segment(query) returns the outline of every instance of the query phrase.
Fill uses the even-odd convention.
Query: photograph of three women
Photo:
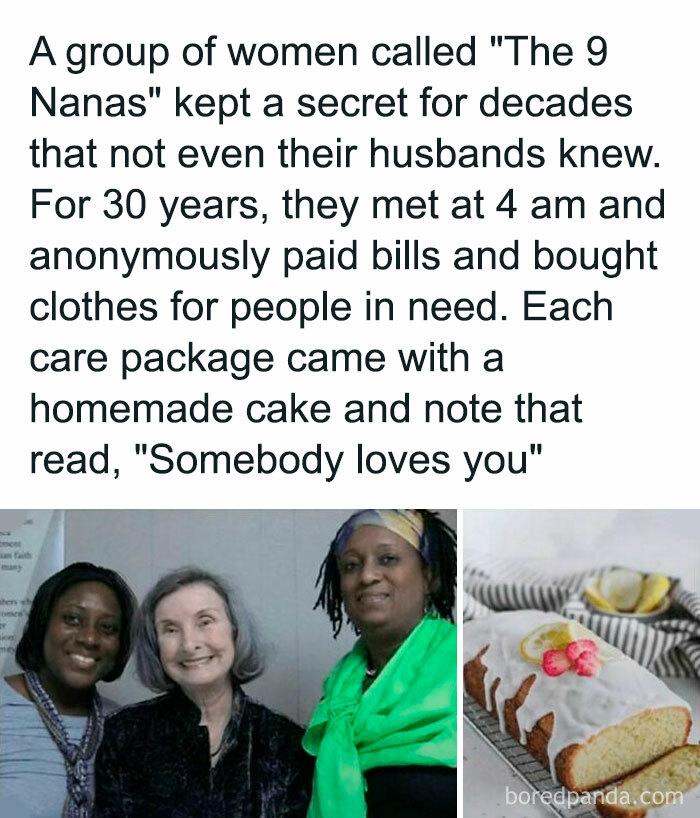
[[[457,810],[457,747],[456,514],[455,510],[367,509],[336,511],[63,511],[60,569],[38,578],[0,684],[0,814],[17,818],[195,818],[392,818],[453,818]]]

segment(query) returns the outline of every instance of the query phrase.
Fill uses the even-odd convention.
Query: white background
[[[393,505],[500,507],[679,507],[696,505],[696,315],[697,291],[695,172],[694,31],[685,2],[652,3],[391,3],[197,4],[122,3],[118,5],[38,3],[21,10],[3,45],[5,101],[2,302],[3,398],[0,404],[3,458],[3,505],[62,507],[223,507]],[[516,393],[531,391],[548,401],[582,396],[584,424],[523,426],[506,419],[496,425],[344,424],[187,426],[29,424],[29,392],[44,397],[195,399],[205,391],[239,405],[251,397],[328,399],[336,409],[348,398],[398,399],[410,388],[416,394],[415,413],[424,398],[465,399],[474,393],[508,403]],[[328,291],[357,301],[367,289],[383,296],[482,297],[495,288],[507,322],[364,325],[360,320],[293,333],[288,325],[272,322],[232,332],[225,321],[209,324],[40,324],[27,320],[29,299],[54,288],[66,296],[97,290],[113,298],[157,296],[162,306],[174,288],[202,296],[299,296]],[[475,97],[493,90],[571,94],[581,92],[632,95],[634,115],[626,119],[483,119],[471,111],[461,119],[299,119],[291,111],[283,120],[231,119],[222,127],[210,119],[173,120],[168,103],[177,84],[193,92],[226,93],[246,87],[257,100],[263,93],[394,92],[404,86],[411,97],[424,86]],[[31,273],[28,252],[35,245],[142,245],[239,246],[244,238],[261,245],[341,243],[415,237],[442,249],[443,266],[436,272],[372,272],[365,256],[356,273],[306,272],[284,282],[273,259],[257,283],[243,273],[136,273],[125,281],[112,271]],[[372,135],[386,143],[431,142],[438,136],[453,144],[511,144],[519,137],[547,148],[548,165],[542,170],[367,171],[361,163],[351,171],[279,171],[271,146],[291,134],[309,143],[343,141],[363,146]],[[125,383],[110,375],[29,375],[27,358],[33,347],[102,347],[113,357],[122,346],[174,348],[191,339],[205,347],[269,347],[279,363],[275,372],[240,383],[223,374],[134,377]],[[30,219],[31,186],[96,196],[108,187],[141,187],[149,194],[256,195],[271,215],[266,226],[240,221],[181,221],[165,231],[157,226],[155,206],[144,221],[108,222],[96,214],[83,220]],[[57,143],[152,143],[161,136],[172,151],[180,144],[262,143],[269,161],[264,172],[156,170],[33,170],[29,166],[28,142],[44,135]],[[364,208],[348,228],[314,221],[281,222],[278,197],[287,186],[318,195],[426,194],[434,187],[444,200],[481,189],[490,201],[513,185],[521,207],[513,222],[491,214],[484,221],[372,221]],[[347,449],[340,476],[330,485],[322,477],[156,476],[134,452],[133,443],[167,441],[177,448],[241,450],[261,441],[271,449]],[[289,376],[282,366],[288,347],[375,347],[420,346],[453,339],[472,353],[471,373],[399,376],[394,366],[381,375]],[[618,223],[597,220],[537,223],[525,219],[525,201],[536,194],[650,194],[666,190],[666,220]],[[589,246],[657,242],[660,269],[605,279],[600,272],[531,272],[527,250],[535,235],[552,245]],[[227,66],[225,42],[356,42],[361,64],[355,68],[241,70]],[[31,85],[60,92],[143,93],[149,84],[162,86],[162,99],[141,119],[29,117]],[[367,68],[370,43],[411,41],[420,34],[455,44],[477,35],[477,68]],[[152,78],[136,68],[90,68],[76,77],[65,71],[64,47],[79,42],[168,42],[172,61]],[[614,323],[523,324],[518,318],[521,290],[529,288],[575,297],[598,291],[614,299]],[[574,143],[654,145],[658,170],[557,170],[552,151],[561,135]],[[357,476],[351,467],[357,441],[372,449],[449,451],[452,469],[447,476]],[[94,450],[108,440],[121,477],[29,476],[29,450]],[[573,66],[512,68],[504,52],[487,47],[490,34],[533,34],[550,43],[566,41],[576,50]],[[533,442],[543,443],[543,455],[532,460],[527,476],[484,476],[464,483],[461,450],[522,450]],[[521,271],[455,273],[448,262],[454,246],[502,245],[521,239]],[[202,41],[217,33],[216,70],[180,67],[179,51],[186,42]],[[602,68],[589,68],[582,53],[589,35],[605,35],[610,55]],[[478,363],[482,351],[495,345],[505,352],[505,373],[485,376]],[[48,37],[59,65],[27,64],[39,33]]]

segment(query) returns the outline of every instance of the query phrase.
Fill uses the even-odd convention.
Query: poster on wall
[[[25,623],[34,594],[44,580],[64,566],[64,512],[45,510],[20,512],[2,510],[0,514],[0,676],[15,672],[14,650]]]

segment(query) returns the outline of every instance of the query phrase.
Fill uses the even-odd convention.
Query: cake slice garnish
[[[520,644],[520,654],[528,663],[540,665],[546,676],[556,677],[570,670],[581,676],[587,677],[596,676],[601,667],[601,663],[622,657],[622,653],[616,648],[606,643],[581,624],[572,620],[570,621],[548,623],[540,626],[523,638]]]

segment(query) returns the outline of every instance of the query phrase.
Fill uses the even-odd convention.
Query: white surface
[[[477,3],[357,0],[349,6],[313,0],[234,4],[171,0],[122,0],[118,5],[73,1],[38,0],[12,6],[12,24],[2,50],[7,125],[0,135],[5,160],[1,209],[3,229],[3,398],[0,409],[6,506],[220,507],[365,505],[371,491],[389,505],[407,503],[456,506],[674,506],[697,501],[697,307],[700,291],[696,259],[696,34],[690,0],[568,3],[557,1]],[[239,246],[243,240],[276,250],[258,281],[249,272],[138,270],[127,280],[114,270],[31,271],[27,261],[33,246]],[[257,441],[283,452],[289,446],[347,452],[340,472],[332,483],[316,475],[157,475],[133,444],[168,442],[178,451],[245,450]],[[235,404],[231,424],[30,423],[29,396],[33,390],[43,399],[199,399],[205,391]],[[242,382],[217,374],[140,374],[121,382],[117,363],[122,347],[176,349],[190,338],[205,348],[271,349],[277,368]],[[438,137],[455,146],[537,144],[547,151],[543,168],[437,168],[405,170],[368,167],[367,147],[372,136],[387,145],[432,145]],[[354,303],[351,321],[312,325],[301,332],[278,320],[229,329],[228,299],[311,296],[325,289]],[[477,102],[496,89],[505,94],[630,94],[634,110],[632,117],[481,116]],[[105,297],[159,298],[158,322],[38,322],[27,317],[29,300],[55,288],[63,298],[97,290]],[[535,237],[551,247],[599,248],[656,242],[659,269],[630,270],[611,280],[599,270],[534,270],[532,247]],[[225,43],[351,42],[359,46],[358,66],[232,68]],[[151,86],[163,89],[143,118],[29,116],[33,85],[48,93],[144,93]],[[299,94],[395,93],[403,87],[410,100],[409,117],[300,118],[294,102]],[[154,75],[130,66],[95,66],[76,76],[68,72],[64,53],[70,43],[168,43],[173,59]],[[157,196],[255,195],[270,221],[182,219],[162,228]],[[373,66],[370,56],[373,43],[411,43],[420,35],[453,45],[477,37],[477,66]],[[381,373],[293,374],[286,367],[289,348],[356,348],[385,347],[390,365]],[[522,292],[546,290],[547,298],[610,297],[614,303],[613,322],[523,322]],[[449,474],[357,474],[354,451],[361,440],[367,450],[449,452]],[[559,167],[559,138],[569,145],[653,145],[659,168]],[[502,321],[409,321],[406,296],[480,300],[496,288]],[[174,158],[180,145],[263,144],[266,154],[265,170],[181,169]],[[307,144],[356,144],[363,153],[349,169],[280,169],[274,146],[291,135]],[[119,477],[29,474],[29,451],[95,451],[106,442]],[[289,399],[291,393],[333,404],[328,424],[251,424],[244,419],[247,400]],[[362,196],[351,226],[282,216],[281,193],[298,187],[308,195]],[[178,116],[173,111],[176,86],[195,95],[250,92],[255,114],[218,124],[215,118]],[[31,373],[27,362],[33,348],[104,348],[111,363],[106,373]],[[358,239],[358,270],[301,270],[284,280],[280,248],[345,246]],[[469,371],[403,373],[395,350],[453,341],[470,353]],[[423,400],[468,401],[472,395],[502,402],[505,417],[494,426],[481,422],[422,423]],[[41,136],[63,145],[97,143],[100,163],[95,169],[30,168],[27,145]],[[490,46],[491,35],[534,35],[541,44],[570,43],[575,55],[570,66],[513,64],[510,48]],[[373,238],[386,248],[411,237],[441,250],[441,268],[372,270]],[[512,400],[527,391],[548,402],[581,396],[583,422],[518,424]],[[347,399],[393,401],[412,391],[411,423],[347,424],[341,417]],[[654,196],[665,188],[666,219],[601,220],[596,208],[602,195]],[[439,219],[372,219],[371,195],[427,196],[432,189],[439,197]],[[454,270],[454,251],[461,246],[506,248],[517,238],[521,248],[520,270]],[[84,219],[58,219],[46,208],[32,220],[29,195],[31,186],[93,197]],[[470,483],[462,451],[515,453],[515,462],[537,442],[543,453],[529,459],[526,474],[488,474],[483,467]],[[104,156],[109,144],[154,145],[163,138],[167,168],[109,168]],[[220,309],[208,324],[170,321],[169,296],[179,287],[189,296],[220,298]],[[587,218],[535,221],[527,216],[534,196],[585,196]],[[141,188],[149,200],[143,220],[103,218],[104,190]],[[422,117],[418,95],[428,85],[436,93],[469,95],[462,117]],[[186,67],[180,60],[181,48],[218,35],[213,66]],[[397,301],[392,323],[363,321],[365,291]],[[451,220],[450,201],[479,191],[485,200],[484,219]],[[603,67],[588,65],[585,44],[591,35],[605,35],[610,53]],[[260,103],[268,92],[285,96],[285,118],[261,118]],[[46,35],[58,62],[28,64],[39,34]],[[483,372],[483,353],[495,347],[504,351],[503,372]],[[512,186],[518,209],[512,220],[494,208]]]
[[[605,564],[619,564],[649,572],[662,572],[681,578],[685,587],[700,592],[700,511],[600,511],[466,511],[463,518],[464,560],[468,562],[470,553],[489,553],[526,562],[535,570],[559,574]],[[466,818],[543,818],[554,814],[541,804],[506,805],[506,787],[518,793],[528,793],[529,789],[474,731],[464,728],[464,788],[463,813]],[[700,742],[700,684],[697,680],[665,679],[669,686],[690,704],[695,722],[689,740]],[[682,805],[655,810],[649,814],[655,818],[696,816],[700,810],[700,787],[686,795]]]
[[[605,565],[617,564],[648,572],[658,572],[681,578],[686,588],[700,593],[700,510],[573,510],[559,511],[543,510],[473,511],[464,512],[464,557],[467,564],[471,553],[490,553],[504,558],[525,559],[533,570],[559,574]]]

